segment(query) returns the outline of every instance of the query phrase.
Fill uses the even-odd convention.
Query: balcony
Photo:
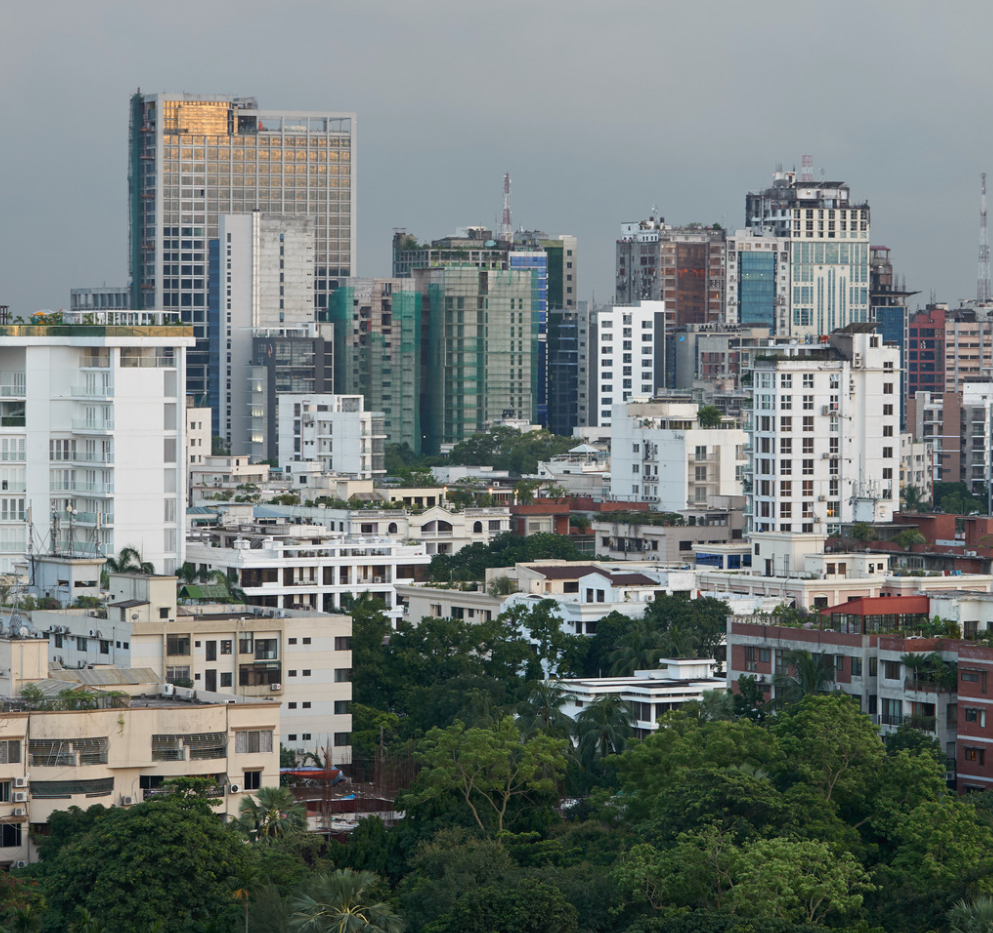
[[[113,484],[78,482],[72,482],[54,483],[50,484],[50,492],[71,492],[84,493],[99,496],[110,496],[114,495],[114,489]]]
[[[904,683],[905,689],[911,691],[930,693],[953,693],[957,691],[957,685],[943,684],[929,680],[906,677]]]
[[[0,416],[0,427],[7,428],[25,428],[26,420],[24,413],[18,415],[8,415]]]
[[[72,419],[71,423],[72,431],[104,434],[114,431],[114,424],[113,419]],[[20,423],[23,425],[23,415]]]
[[[22,398],[26,397],[26,386],[23,373],[17,374],[5,373],[0,375],[0,397],[9,398]],[[13,381],[8,381],[13,377]]]
[[[110,464],[114,463],[114,457],[112,452],[97,451],[91,452],[82,451],[82,452],[77,451],[70,459],[71,462],[82,463]]]
[[[101,527],[106,527],[114,524],[114,512],[102,512],[80,511],[73,516],[74,523],[78,525],[96,525],[98,516],[99,516]]]
[[[111,398],[114,394],[114,390],[113,386],[107,385],[75,385],[71,387],[71,396],[75,398]]]

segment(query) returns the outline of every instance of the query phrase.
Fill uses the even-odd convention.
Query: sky
[[[958,0],[952,5],[912,0],[805,2],[687,0],[506,0],[502,2],[358,0],[171,0],[163,5],[105,0],[0,3],[0,301],[18,315],[68,306],[70,288],[127,283],[127,102],[135,89],[254,96],[261,108],[356,111],[358,276],[389,276],[392,228],[403,227],[423,239],[440,238],[467,224],[496,225],[502,206],[502,173],[511,173],[513,226],[579,237],[578,298],[611,299],[615,242],[621,222],[646,218],[655,204],[670,224],[719,222],[732,229],[743,226],[745,192],[768,186],[777,163],[800,169],[803,154],[812,154],[816,176],[849,183],[853,198],[870,202],[872,243],[890,246],[897,274],[920,293],[911,304],[976,297],[980,174],[989,169],[993,199],[993,94],[988,37],[993,33],[993,4]]]

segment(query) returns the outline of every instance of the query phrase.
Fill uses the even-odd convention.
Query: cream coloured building
[[[215,810],[229,820],[237,816],[240,803],[250,791],[279,784],[279,705],[273,702],[200,694],[158,683],[150,670],[82,671],[53,671],[50,678],[36,677],[47,664],[48,640],[30,636],[0,639],[0,658],[13,660],[16,683],[33,685],[35,697],[6,697],[0,700],[4,713],[0,721],[0,865],[20,866],[36,859],[36,848],[31,838],[57,811],[94,805],[131,806],[165,791],[162,782],[175,777],[204,777],[214,782],[210,795],[219,802]],[[86,692],[85,709],[52,709],[66,690]]]

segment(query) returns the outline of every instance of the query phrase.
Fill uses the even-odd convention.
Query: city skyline
[[[401,226],[426,239],[447,235],[466,223],[499,224],[504,171],[511,173],[513,224],[576,234],[585,253],[581,299],[613,297],[613,247],[622,223],[647,216],[655,204],[670,223],[720,223],[732,230],[744,225],[744,194],[768,186],[776,164],[799,169],[803,154],[813,154],[815,174],[845,180],[873,209],[873,242],[890,246],[897,273],[921,293],[913,304],[976,297],[980,175],[989,165],[993,131],[979,119],[983,25],[993,25],[993,12],[971,4],[968,15],[953,19],[923,4],[836,4],[834,23],[848,23],[844,54],[800,40],[825,28],[817,12],[773,3],[727,8],[719,19],[700,11],[634,5],[628,18],[582,2],[568,23],[552,9],[527,8],[527,30],[516,29],[525,8],[511,3],[499,19],[449,3],[436,3],[433,15],[394,3],[333,11],[302,3],[295,18],[261,4],[244,8],[256,28],[230,53],[211,38],[227,21],[223,11],[181,3],[141,49],[127,40],[145,21],[140,10],[101,2],[86,11],[58,2],[56,24],[29,8],[2,13],[0,46],[11,74],[31,77],[0,88],[0,111],[7,125],[24,127],[31,145],[6,147],[7,182],[0,228],[0,300],[19,314],[68,306],[70,287],[125,284],[127,276],[127,100],[137,87],[154,92],[178,85],[196,94],[252,94],[263,109],[299,108],[356,112],[363,126],[358,152],[356,275],[389,275],[391,229]],[[69,62],[85,48],[67,94],[68,66],[37,68],[36,48],[51,61]],[[630,42],[634,24],[659,40],[650,53]],[[325,55],[324,28],[298,28],[303,21],[332,28],[342,41]],[[49,101],[64,100],[59,119],[45,117]],[[428,120],[422,111],[436,94],[445,99]],[[180,24],[195,13],[199,29],[189,33]],[[79,154],[69,161],[55,159],[71,145]],[[58,197],[50,182],[61,167]],[[754,55],[756,44],[778,52]]]

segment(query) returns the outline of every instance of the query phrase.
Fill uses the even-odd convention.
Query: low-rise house
[[[741,508],[733,509],[717,509],[666,514],[633,512],[606,514],[594,518],[591,528],[596,540],[596,553],[615,559],[646,559],[672,563],[682,561],[693,562],[695,549],[704,545],[722,545],[741,540],[744,520]]]
[[[658,670],[637,670],[629,677],[560,679],[553,681],[568,693],[561,711],[574,718],[593,702],[605,696],[619,696],[631,709],[635,731],[638,737],[642,738],[658,730],[658,720],[669,711],[676,710],[689,701],[702,701],[705,691],[724,691],[726,687],[725,678],[715,675],[716,661],[705,659],[660,659]]]

